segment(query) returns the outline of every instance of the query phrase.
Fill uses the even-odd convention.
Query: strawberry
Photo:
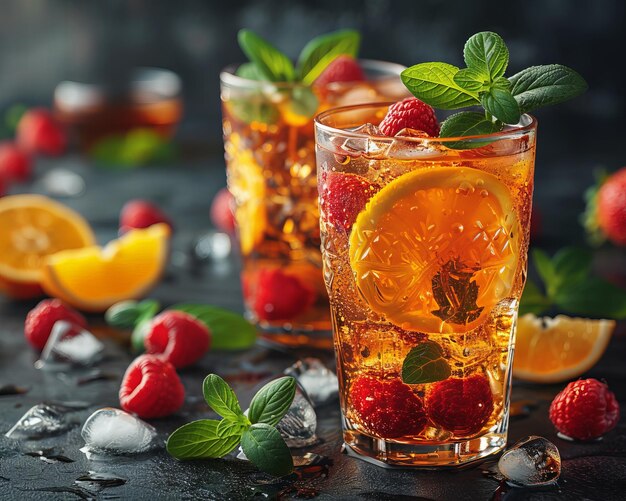
[[[418,395],[414,393],[410,387],[397,378],[390,380],[381,380],[368,376],[360,376],[354,382],[351,387],[349,396],[352,407],[365,428],[373,434],[382,438],[393,438],[408,435],[417,435],[426,427],[427,420],[422,401]]]
[[[213,224],[220,230],[230,234],[233,234],[235,230],[235,220],[233,211],[234,203],[233,196],[227,188],[223,188],[214,196],[211,206],[210,213]]]
[[[597,215],[600,228],[609,240],[615,244],[621,246],[626,246],[626,166],[609,177],[601,186],[597,194]]]
[[[13,143],[6,141],[0,144],[0,179],[7,181],[12,181],[23,182],[29,180],[32,174],[32,166],[30,157],[22,151]]]
[[[377,187],[364,178],[355,174],[331,172],[327,175],[322,187],[321,207],[327,221],[334,226],[338,226],[343,227],[346,231],[350,231],[358,215],[365,207],[370,198],[376,193]]]
[[[119,393],[120,404],[122,409],[136,414],[140,417],[148,419],[166,416],[176,412],[182,405],[184,401],[185,391],[173,365],[159,356],[147,354],[138,357],[129,366],[124,374]]]
[[[277,320],[290,320],[306,311],[315,301],[316,292],[296,277],[285,273],[279,269],[263,269],[257,274],[256,293],[253,303],[253,308],[259,319],[272,321]]]
[[[402,130],[407,128],[424,132],[433,137],[438,137],[440,129],[438,122],[432,107],[414,97],[411,97],[395,103],[390,106],[386,115],[380,123],[379,128],[381,133],[387,136],[394,136]]]
[[[476,374],[466,378],[456,378],[452,377],[435,384],[427,397],[426,406],[428,415],[435,425],[451,432],[458,436],[470,436],[480,431],[489,419],[494,407],[492,394],[488,380],[484,376]]]
[[[609,389],[607,385],[595,379],[591,378],[569,383],[552,401],[549,412],[550,419],[559,432],[571,438],[581,440],[588,440],[598,438],[614,428],[618,424],[620,417],[620,408],[614,394]]]
[[[149,227],[155,224],[162,223],[168,224],[173,229],[173,224],[167,215],[166,215],[155,205],[145,200],[135,199],[126,203],[122,209],[120,215],[120,233],[124,233],[132,229],[145,228]]]
[[[18,124],[16,131],[16,140],[19,147],[29,154],[42,154],[54,156],[62,154],[66,150],[67,140],[65,132],[61,125],[57,122],[49,111],[43,108],[36,108],[28,111],[23,115]]]
[[[346,82],[365,81],[365,75],[361,67],[355,59],[347,55],[340,55],[333,60],[321,73],[314,82],[315,86],[323,87],[333,82]]]
[[[203,356],[209,349],[211,342],[211,334],[206,325],[187,313],[176,311],[167,311],[158,315],[151,321],[144,339],[146,351],[152,354],[161,354],[162,358],[168,361],[176,368],[181,368],[193,364]]]
[[[38,305],[27,314],[25,321],[24,331],[27,341],[35,348],[39,350],[43,349],[49,337],[54,324],[60,320],[65,320],[84,328],[87,328],[87,321],[80,313],[67,306],[58,299],[46,299],[41,301]]]

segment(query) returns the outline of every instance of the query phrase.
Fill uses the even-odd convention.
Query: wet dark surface
[[[34,303],[14,303],[0,297],[0,499],[15,500],[127,499],[140,500],[183,499],[227,500],[312,498],[318,499],[407,500],[609,500],[626,499],[626,422],[623,418],[617,429],[600,441],[586,444],[567,442],[558,438],[546,415],[550,401],[564,385],[540,386],[516,383],[513,390],[514,410],[510,428],[510,443],[530,434],[545,436],[559,447],[563,460],[561,479],[556,486],[536,490],[508,488],[494,475],[495,461],[459,471],[412,471],[383,469],[341,454],[340,417],[337,403],[318,408],[318,434],[321,441],[312,447],[293,451],[296,457],[312,452],[322,456],[285,479],[277,479],[258,472],[250,464],[233,458],[181,463],[169,457],[163,449],[139,457],[90,462],[79,449],[84,445],[78,424],[63,434],[46,439],[17,443],[3,436],[30,406],[43,402],[65,405],[79,424],[97,408],[118,405],[117,393],[121,376],[132,358],[124,343],[130,334],[106,328],[100,316],[89,317],[92,330],[106,342],[106,355],[95,371],[89,368],[64,375],[39,371],[32,366],[37,357],[23,339],[23,318]],[[168,304],[176,302],[203,302],[240,310],[241,304],[236,260],[229,260],[199,265],[187,260],[184,253],[195,236],[210,227],[208,216],[211,197],[225,181],[219,158],[211,162],[191,161],[182,169],[147,169],[125,173],[90,170],[78,158],[62,160],[63,165],[86,176],[87,195],[66,202],[80,210],[94,226],[102,243],[116,236],[118,210],[125,201],[138,195],[158,201],[174,216],[177,226],[172,255],[174,263],[153,296]],[[180,371],[188,395],[183,409],[173,417],[151,421],[163,439],[178,426],[190,420],[212,416],[202,397],[201,382],[210,371],[220,374],[234,386],[244,407],[256,389],[269,378],[280,373],[304,354],[296,352],[279,352],[259,345],[250,351],[231,353],[210,353],[196,366]],[[626,403],[626,332],[622,324],[601,361],[588,375],[606,379],[622,404]],[[611,259],[623,264],[619,253],[608,251],[598,256],[600,267]],[[555,247],[554,236],[544,239],[547,248]],[[330,364],[333,354],[320,354]],[[542,201],[549,210],[548,197]],[[548,233],[552,224],[548,216]]]

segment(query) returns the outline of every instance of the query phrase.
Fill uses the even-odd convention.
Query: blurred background
[[[219,87],[219,71],[228,64],[244,60],[236,41],[236,32],[244,26],[253,29],[295,58],[304,44],[315,35],[343,27],[357,28],[363,34],[361,57],[393,61],[407,65],[434,59],[462,65],[462,48],[466,38],[477,31],[492,30],[502,35],[511,50],[510,74],[533,64],[561,63],[575,68],[589,81],[589,91],[582,98],[538,112],[540,125],[536,183],[536,203],[542,213],[543,237],[550,247],[552,242],[582,243],[583,235],[576,217],[583,209],[582,190],[593,182],[592,170],[599,165],[614,171],[623,165],[624,87],[623,50],[626,46],[625,3],[620,0],[527,0],[516,4],[486,1],[422,0],[366,0],[361,2],[342,0],[288,0],[231,1],[181,0],[176,2],[139,0],[110,0],[102,2],[59,0],[4,0],[0,20],[0,112],[5,112],[17,103],[51,106],[56,85],[67,80],[104,85],[110,92],[137,67],[156,67],[170,69],[180,77],[183,116],[175,132],[180,153],[173,168],[223,169]],[[190,215],[201,209],[206,216],[211,197],[220,186],[206,186],[206,199],[180,202]],[[165,85],[176,91],[178,83],[166,80]]]

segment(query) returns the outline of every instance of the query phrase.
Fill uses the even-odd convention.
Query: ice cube
[[[6,437],[17,440],[24,439],[39,439],[57,435],[63,433],[77,424],[75,420],[69,416],[67,410],[62,407],[54,405],[48,405],[43,403],[34,406],[25,413],[17,422],[5,435]]]
[[[406,159],[425,159],[433,157],[438,157],[444,155],[444,149],[435,142],[425,141],[416,141],[411,139],[428,137],[423,134],[415,135],[421,131],[409,131],[405,128],[396,135],[385,153],[389,158]]]
[[[41,178],[40,182],[44,190],[48,195],[62,197],[77,197],[83,194],[86,186],[83,178],[70,170],[63,168],[55,168],[50,170]]]
[[[230,237],[226,233],[211,231],[202,235],[193,243],[192,254],[193,258],[198,261],[201,262],[212,260],[221,260],[227,258],[231,252],[231,242]]]
[[[403,128],[402,130],[398,131],[395,135],[395,137],[402,137],[423,138],[427,138],[431,137],[427,133],[423,131],[410,128]]]
[[[116,455],[136,454],[145,452],[157,446],[156,439],[157,433],[154,427],[134,416],[119,409],[113,408],[102,408],[93,413],[84,423],[81,434],[87,445],[80,450],[88,454],[93,452],[98,453]]]
[[[35,367],[41,369],[58,369],[69,364],[85,365],[89,365],[97,361],[101,356],[104,346],[92,333],[69,322],[61,320],[54,324],[48,340],[41,354],[40,360],[35,363]]]
[[[358,127],[346,131],[364,135],[363,137],[349,137],[345,139],[345,135],[339,136],[335,139],[340,150],[344,153],[353,157],[364,154],[373,155],[378,155],[382,153],[386,150],[386,144],[378,142],[371,136],[382,136],[378,128],[370,123],[366,123]]]
[[[316,431],[317,425],[317,417],[312,404],[304,392],[297,387],[295,396],[291,406],[286,414],[278,424],[277,428],[288,446],[292,448],[298,448],[310,445],[317,441]]]
[[[322,405],[338,397],[338,379],[334,372],[327,368],[320,359],[308,357],[297,362],[285,370],[284,373],[297,379],[297,380],[315,406]]]
[[[498,463],[498,467],[508,484],[519,487],[532,486],[539,486],[554,483],[559,477],[561,469],[561,461],[559,452],[556,446],[545,438],[537,436],[529,436],[519,441],[503,454]]]

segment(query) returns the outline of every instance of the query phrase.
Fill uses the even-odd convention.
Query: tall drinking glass
[[[339,379],[345,443],[358,455],[389,465],[418,466],[460,465],[500,451],[506,445],[512,364],[517,311],[526,276],[535,151],[536,120],[525,114],[518,125],[488,136],[455,138],[429,138],[409,129],[405,136],[387,137],[380,135],[375,127],[386,114],[388,103],[340,108],[324,112],[316,118],[317,159],[321,214],[321,233],[325,280],[330,298]],[[347,224],[340,218],[342,208],[353,214]],[[345,204],[345,187],[351,188],[350,205]]]
[[[249,80],[235,75],[236,67],[229,67],[221,73],[221,96],[223,107],[223,129],[229,188],[235,199],[235,214],[242,257],[242,282],[245,304],[249,317],[259,324],[267,338],[282,344],[332,348],[329,307],[321,270],[319,223],[313,118],[316,113],[336,106],[402,98],[407,92],[398,75],[405,68],[389,62],[359,61],[368,80],[360,82],[336,82],[321,86]]]

